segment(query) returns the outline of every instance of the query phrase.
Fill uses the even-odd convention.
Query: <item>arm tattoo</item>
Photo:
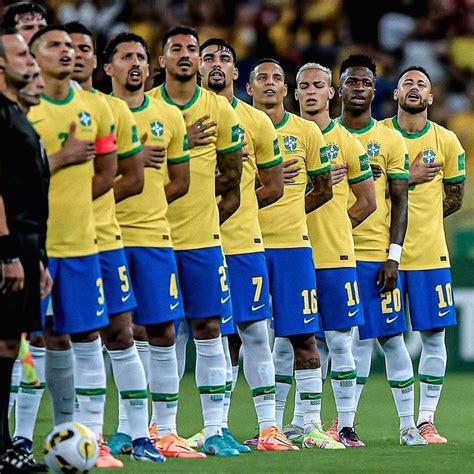
[[[464,183],[460,183],[456,184],[444,184],[445,197],[443,203],[443,217],[446,217],[456,212],[461,208],[464,192]]]

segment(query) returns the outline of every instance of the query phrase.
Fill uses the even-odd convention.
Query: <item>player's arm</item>
[[[441,165],[438,163],[424,163],[422,160],[423,155],[423,151],[420,151],[415,158],[413,162],[410,166],[410,178],[409,183],[410,185],[417,184],[421,184],[427,182],[432,181],[441,168]]]
[[[131,196],[139,194],[142,192],[144,184],[144,168],[142,156],[142,151],[140,151],[124,159],[119,159],[117,166],[117,174],[118,178],[115,180],[113,185],[115,201],[119,202]]]
[[[168,162],[168,170],[169,182],[165,186],[165,193],[168,204],[185,195],[188,191],[190,183],[190,171],[189,160],[179,163]]]
[[[450,184],[445,182],[444,185],[444,192],[445,196],[443,202],[443,217],[446,217],[456,212],[461,209],[464,193],[464,181],[462,182]]]
[[[446,217],[456,212],[461,208],[464,194],[464,183],[466,175],[465,166],[465,152],[461,144],[456,136],[453,132],[448,132],[445,140],[446,156],[443,171],[443,178],[444,192],[445,196],[443,202],[443,216]]]
[[[240,182],[242,171],[242,152],[240,148],[239,149],[225,154],[218,153],[217,158],[217,163],[218,173],[215,180],[216,196],[220,196],[221,198],[218,204],[220,223],[221,225],[240,207]]]
[[[353,229],[360,224],[371,214],[376,210],[376,203],[374,183],[373,178],[368,178],[363,181],[349,185],[356,199],[355,203],[351,207],[348,211],[348,213]]]
[[[283,181],[283,171],[282,162],[276,165],[268,168],[262,168],[258,169],[258,176],[260,185],[256,190],[257,199],[259,208],[263,208],[279,200],[283,195],[284,190]]]
[[[117,156],[115,151],[107,154],[97,156],[94,160],[94,173],[92,190],[93,188],[93,200],[101,196],[107,192],[113,187],[116,174],[117,174]]]
[[[327,170],[320,174],[310,174],[310,177],[312,188],[305,196],[305,211],[307,215],[317,209],[332,199],[333,195],[332,182],[332,178],[330,168]]]

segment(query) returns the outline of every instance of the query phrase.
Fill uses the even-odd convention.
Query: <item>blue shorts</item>
[[[177,251],[175,252],[178,267],[186,317],[193,319],[216,317],[221,317],[225,311],[225,306],[231,297],[222,250],[223,249],[219,246],[209,248]]]
[[[364,317],[364,324],[359,326],[359,333],[360,339],[368,339],[394,335],[402,333],[406,331],[407,327],[405,318],[403,296],[401,289],[400,274],[398,278],[397,287],[392,292],[388,293],[380,294],[380,287],[376,283],[379,270],[383,265],[383,262],[375,262],[357,261],[357,272],[360,296],[362,302]]]
[[[441,268],[443,269],[401,271],[400,274],[403,294],[407,295],[409,305],[411,322],[413,330],[420,331],[447,327],[456,325],[456,314],[453,296],[451,277],[451,273],[449,268]]]
[[[276,337],[286,337],[294,335],[315,333],[318,328],[318,319],[316,285],[316,278],[311,248],[287,248],[285,249],[266,249],[265,254],[269,278],[273,312],[273,325]]]
[[[336,268],[332,269],[316,269],[316,277],[318,293],[318,305],[320,318],[320,331],[318,332],[317,337],[324,337],[321,330],[329,331],[336,330],[346,330],[352,327],[362,325],[364,322],[362,305],[360,299],[357,277],[357,272],[355,268]]]
[[[227,335],[236,333],[236,325],[244,323],[266,319],[271,317],[269,297],[269,289],[268,274],[265,259],[265,254],[262,252],[245,254],[226,256],[226,260],[231,288],[233,313],[231,313],[232,319],[224,313],[221,320],[221,334]]]
[[[142,325],[150,325],[163,323],[182,318],[184,313],[177,268],[174,252],[172,248],[130,247],[125,247],[125,252],[127,259],[129,272],[137,303],[136,307],[133,312],[134,323]]]
[[[100,267],[102,276],[105,295],[109,317],[113,315],[126,312],[132,310],[136,305],[133,289],[130,283],[126,256],[123,248],[100,252],[99,255]]]
[[[51,295],[42,301],[42,314],[45,319],[47,310],[51,298],[54,317],[54,331],[63,334],[71,334],[95,330],[107,326],[109,322],[102,278],[100,271],[99,258],[98,253],[90,256],[67,258],[59,258],[51,257],[48,264],[48,268],[54,283]]]

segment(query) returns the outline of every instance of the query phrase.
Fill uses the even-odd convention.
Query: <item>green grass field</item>
[[[390,390],[384,378],[378,375],[371,377],[363,394],[359,413],[357,419],[359,436],[367,443],[367,448],[340,451],[308,450],[290,453],[267,453],[253,452],[233,459],[211,458],[203,460],[187,460],[171,459],[161,466],[134,462],[124,457],[125,468],[122,472],[136,473],[163,472],[224,472],[228,473],[285,472],[391,472],[443,472],[461,473],[474,472],[474,379],[472,374],[449,374],[445,385],[436,421],[441,433],[449,439],[449,445],[409,448],[398,445],[398,421]],[[241,373],[233,400],[230,416],[230,427],[238,439],[247,439],[255,434],[257,425],[250,394],[246,383]],[[198,394],[192,375],[186,375],[181,386],[178,426],[181,436],[190,436],[201,428],[201,418]],[[50,428],[50,413],[49,402],[45,396],[40,413],[35,438],[38,459],[42,459],[41,448],[44,437]],[[105,429],[105,439],[112,435],[116,424],[116,392],[113,383],[108,392]],[[323,403],[323,419],[327,424],[331,422],[335,413],[330,386],[326,382]],[[286,419],[291,417],[293,395],[290,394]],[[102,472],[119,472],[116,470],[101,470]]]

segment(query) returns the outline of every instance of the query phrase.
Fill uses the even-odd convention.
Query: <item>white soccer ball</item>
[[[67,422],[57,426],[50,432],[45,441],[44,447],[45,461],[48,467],[55,473],[84,473],[93,468],[98,456],[98,445],[94,435],[90,430],[80,423],[74,422]]]

